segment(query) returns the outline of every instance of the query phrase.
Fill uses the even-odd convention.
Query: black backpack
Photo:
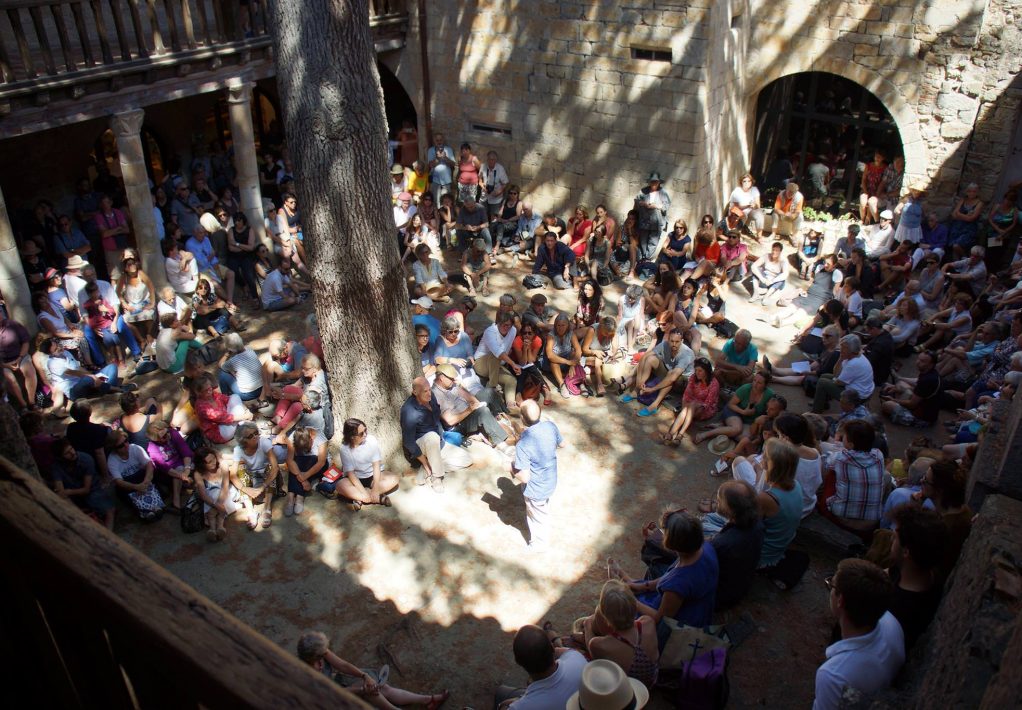
[[[189,534],[200,532],[205,528],[203,506],[203,502],[196,493],[193,493],[182,507],[181,511],[180,520],[182,532]]]

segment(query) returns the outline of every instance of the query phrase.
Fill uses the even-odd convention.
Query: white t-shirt
[[[557,659],[557,668],[551,676],[531,683],[527,688],[524,695],[510,705],[511,710],[550,710],[554,708],[564,708],[571,696],[579,690],[583,670],[587,662],[584,656],[575,650],[568,650]]]
[[[262,366],[258,356],[253,350],[247,348],[243,351],[232,356],[222,365],[222,370],[235,377],[239,390],[244,393],[249,393],[262,389],[264,383],[262,376]]]
[[[382,451],[377,438],[370,433],[363,443],[353,448],[345,445],[340,446],[341,468],[344,473],[354,472],[358,478],[365,479],[374,476],[373,463],[380,462],[382,467]]]
[[[112,452],[108,455],[107,462],[108,468],[112,477],[116,479],[123,479],[131,476],[143,469],[150,463],[150,458],[146,451],[141,447],[135,444],[129,444],[127,459],[122,459],[116,452]]]
[[[506,336],[501,336],[497,325],[494,323],[485,330],[476,350],[474,357],[478,359],[486,355],[492,355],[498,358],[509,352],[513,344],[517,332],[514,326],[510,328]]]
[[[87,281],[80,276],[75,274],[66,274],[64,278],[65,291],[69,298],[78,306],[83,302],[78,300],[80,292],[83,292]]]
[[[157,304],[157,322],[165,314],[170,313],[174,313],[179,320],[189,306],[180,296],[175,295],[174,305],[167,304],[163,300],[159,300]]]
[[[816,672],[814,710],[838,709],[844,688],[852,688],[868,696],[889,687],[905,660],[904,633],[897,619],[888,611],[881,617],[873,631],[863,636],[842,640],[827,647],[826,652],[827,659]]]
[[[179,259],[168,258],[165,258],[165,269],[168,282],[177,293],[184,294],[190,294],[195,291],[198,281],[198,265],[194,258],[188,262],[187,268],[182,272]]]
[[[267,276],[262,285],[262,301],[264,306],[272,304],[276,300],[281,299],[285,297],[284,286],[290,283],[290,278],[284,274],[278,269],[273,269]]]
[[[873,372],[872,366],[866,357],[861,354],[844,362],[840,373],[836,379],[858,394],[861,400],[867,400],[872,394],[874,389]]]
[[[822,455],[818,455],[816,459],[800,458],[796,471],[796,479],[801,486],[803,501],[802,516],[803,518],[812,513],[815,508],[817,499],[816,492],[822,484]]]
[[[176,353],[179,342],[173,338],[175,330],[171,328],[165,328],[160,330],[157,336],[154,347],[156,360],[158,365],[162,370],[169,371],[176,358]]]
[[[754,185],[747,191],[743,190],[740,186],[734,189],[729,198],[729,202],[743,209],[751,209],[752,204],[760,202],[760,194],[758,189]]]
[[[262,435],[259,439],[257,449],[251,454],[246,454],[240,445],[235,445],[233,453],[234,461],[244,463],[246,471],[250,474],[263,474],[269,466],[268,452],[273,448],[272,440],[268,437]]]

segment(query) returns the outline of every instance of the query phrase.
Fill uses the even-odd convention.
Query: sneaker
[[[290,517],[295,514],[296,503],[294,500],[289,500],[285,505],[284,512],[285,517]]]
[[[444,493],[444,481],[443,477],[431,476],[429,479],[430,485],[432,489],[435,493]]]
[[[417,486],[423,486],[427,482],[427,478],[426,473],[424,468],[420,467],[417,472],[415,482]]]
[[[304,509],[304,497],[300,496],[296,496],[294,504],[294,514],[297,515],[302,513]]]

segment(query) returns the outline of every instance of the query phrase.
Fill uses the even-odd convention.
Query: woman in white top
[[[754,239],[758,242],[762,236],[765,222],[765,216],[761,206],[760,192],[754,185],[754,180],[751,174],[747,173],[740,178],[739,186],[734,189],[729,198],[729,206],[736,207],[742,211],[747,228],[752,232]]]
[[[799,459],[795,476],[802,489],[802,519],[812,513],[816,505],[816,493],[823,481],[822,472],[822,457],[816,446],[816,439],[812,428],[803,415],[786,412],[777,417],[774,423],[774,429],[780,439],[792,445],[798,452]]]
[[[349,417],[343,424],[340,452],[342,477],[338,482],[336,489],[340,495],[347,499],[352,510],[357,512],[363,505],[371,504],[392,505],[388,495],[398,488],[399,480],[396,475],[383,471],[382,452],[378,441],[375,436],[368,435],[366,423],[358,419]]]
[[[238,425],[235,437],[236,444],[233,450],[233,462],[230,472],[231,481],[251,502],[248,526],[251,531],[258,527],[267,528],[272,524],[272,509],[273,491],[279,487],[279,463],[270,437],[260,435],[258,426],[252,422],[243,422]],[[261,496],[263,500],[261,518],[257,508],[257,501]]]
[[[37,291],[33,297],[33,301],[37,314],[37,322],[41,331],[58,340],[61,347],[67,350],[75,351],[82,362],[92,366],[91,354],[83,331],[70,323],[56,307],[45,291]]]

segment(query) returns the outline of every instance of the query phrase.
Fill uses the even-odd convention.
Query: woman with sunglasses
[[[117,294],[120,299],[124,320],[133,331],[137,341],[144,351],[153,343],[155,332],[155,309],[157,301],[154,285],[149,277],[140,267],[137,252],[126,249],[121,264],[121,275],[117,284]]]
[[[686,386],[683,396],[682,408],[672,424],[668,433],[662,437],[662,443],[671,446],[678,446],[693,421],[705,421],[716,415],[719,397],[719,382],[713,375],[712,365],[708,359],[701,357],[694,360],[693,373]]]
[[[509,184],[504,193],[504,198],[496,215],[491,220],[491,230],[494,243],[501,252],[509,249],[514,243],[519,219],[523,210],[523,204],[520,198],[520,188],[514,184]]]
[[[417,212],[421,217],[424,223],[435,233],[439,234],[440,220],[437,207],[434,201],[434,198],[431,192],[425,191],[419,199]]]
[[[349,501],[349,507],[354,511],[360,510],[363,505],[376,505],[391,506],[389,495],[399,488],[399,480],[397,476],[383,468],[382,450],[376,437],[369,434],[367,426],[361,419],[349,418],[344,423],[342,430],[342,444],[340,448],[341,470],[343,477],[338,481],[336,489],[339,494]]]
[[[543,340],[537,332],[536,326],[530,321],[526,320],[522,325],[514,340],[509,354],[512,360],[522,368],[516,384],[514,406],[509,405],[509,410],[515,411],[526,399],[532,399],[548,406],[553,403],[549,398],[549,386],[536,365],[537,361],[543,350]]]
[[[108,452],[107,459],[107,467],[116,488],[128,501],[142,520],[149,522],[157,520],[162,515],[164,507],[163,500],[153,484],[154,466],[145,449],[130,442],[127,434],[120,431],[111,431],[108,435],[106,446]]]

